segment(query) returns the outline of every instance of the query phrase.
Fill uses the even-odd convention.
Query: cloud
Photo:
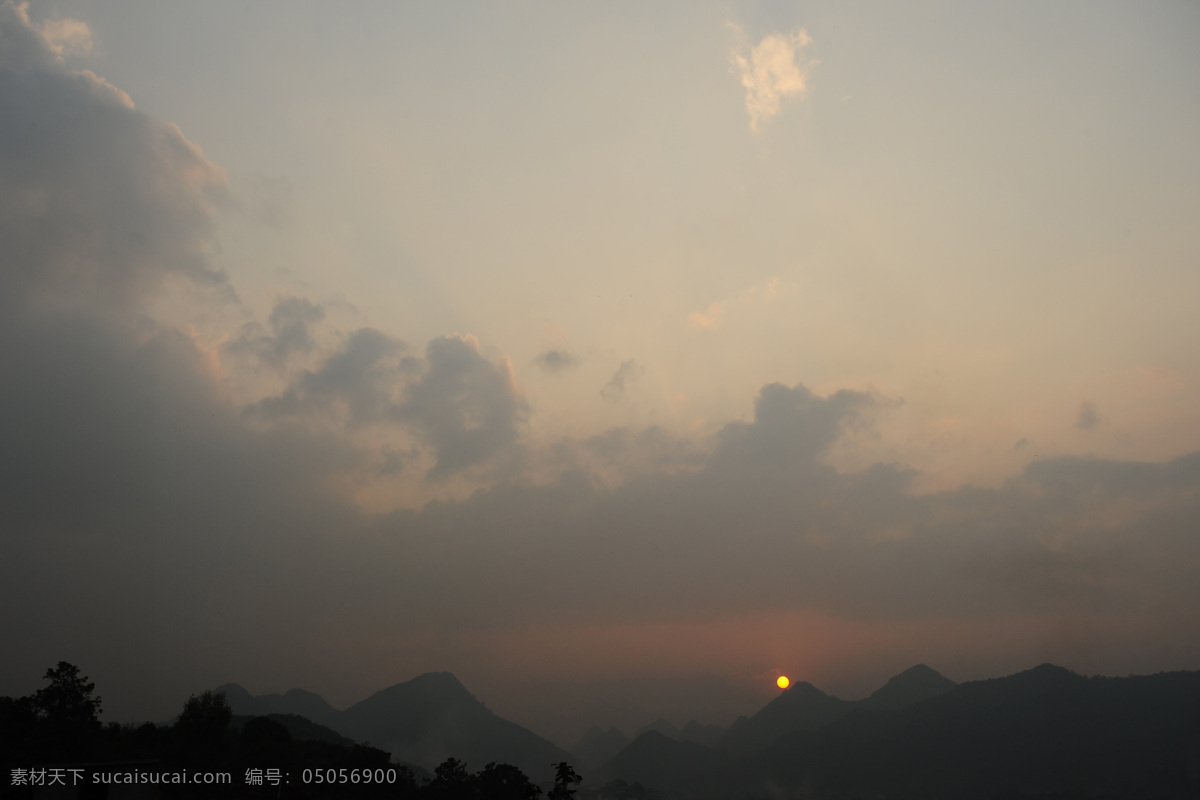
[[[209,286],[225,284],[225,276],[209,263],[216,208],[228,198],[225,175],[172,125],[157,121],[134,109],[127,95],[91,73],[68,71],[44,36],[31,27],[23,8],[8,3],[0,7],[0,169],[4,186],[0,196],[0,249],[14,266],[0,273],[0,304],[66,304],[127,309],[161,289],[173,276]]]
[[[554,374],[566,371],[575,368],[579,363],[578,357],[568,351],[559,349],[550,349],[541,353],[534,358],[534,363],[546,372]]]
[[[388,421],[393,415],[403,381],[420,369],[414,358],[406,357],[407,345],[374,328],[362,328],[353,332],[340,348],[327,357],[317,369],[302,371],[281,394],[261,400],[247,409],[248,417],[271,419],[320,416],[334,418],[352,429]]]
[[[762,304],[774,301],[796,289],[796,284],[784,284],[775,276],[762,283],[756,284],[732,297],[711,303],[706,310],[691,312],[687,318],[687,327],[691,330],[704,330],[716,328],[723,325],[730,311],[740,309],[752,304]]]
[[[477,340],[468,336],[444,336],[428,342],[423,373],[408,389],[407,396],[395,411],[398,419],[415,426],[432,445],[436,455],[436,463],[429,476],[436,479],[488,460],[516,441],[529,412],[528,405],[518,388],[508,360],[490,361],[481,355]]]
[[[60,17],[34,24],[28,14],[29,2],[14,3],[10,0],[3,2],[3,13],[14,18],[18,24],[10,27],[11,32],[5,34],[6,41],[0,47],[0,52],[13,44],[12,39],[23,39],[28,42],[31,38],[41,39],[37,44],[25,45],[23,54],[17,58],[21,61],[28,61],[30,52],[42,51],[36,57],[44,61],[46,56],[83,55],[91,52],[93,42],[89,25],[77,19]]]
[[[90,53],[93,45],[92,36],[89,26],[80,20],[69,18],[57,18],[44,22],[36,28],[41,33],[52,50],[58,55],[85,55]]]
[[[617,370],[601,390],[601,396],[608,400],[615,401],[623,397],[626,393],[640,378],[644,372],[644,367],[638,365],[634,359],[630,359],[621,363]]]
[[[763,387],[756,401],[753,423],[730,422],[720,433],[714,458],[718,461],[731,460],[743,467],[759,461],[777,467],[808,460],[826,451],[845,429],[878,408],[880,401],[869,394],[847,390],[842,390],[826,398],[815,396],[803,385],[788,387],[781,384],[771,384]]]
[[[746,93],[745,103],[752,131],[757,131],[762,124],[779,113],[783,100],[801,96],[808,89],[808,75],[818,63],[814,58],[806,61],[801,58],[801,51],[812,43],[812,39],[802,27],[789,34],[769,34],[747,52],[744,32],[737,24],[729,23],[740,42],[730,54],[731,63],[737,70]]]
[[[1077,426],[1079,430],[1091,432],[1099,426],[1101,419],[1095,407],[1092,403],[1084,401],[1080,405],[1077,418]]]
[[[283,366],[292,356],[311,352],[317,347],[311,328],[325,318],[324,309],[303,298],[287,296],[277,300],[268,319],[269,333],[257,322],[244,325],[237,337],[225,345],[226,351],[232,354],[250,354],[270,366]]]
[[[436,461],[428,476],[436,480],[490,460],[516,441],[529,410],[507,360],[489,361],[479,351],[478,341],[469,336],[445,336],[429,341],[424,357],[410,355],[406,344],[375,329],[365,328],[353,332],[344,344],[315,369],[302,371],[281,394],[258,401],[246,411],[251,419],[280,420],[291,418],[324,419],[353,429],[373,425],[389,425],[407,428],[431,446]]]
[[[690,329],[704,329],[716,327],[723,322],[727,306],[727,302],[713,302],[704,312],[698,311],[692,312],[688,315],[687,324]]]

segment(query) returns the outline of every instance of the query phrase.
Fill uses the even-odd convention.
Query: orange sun
[[[782,689],[786,689],[790,685],[790,681],[788,677],[781,675],[776,682],[778,687]]]

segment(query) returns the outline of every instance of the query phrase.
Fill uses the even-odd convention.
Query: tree
[[[226,738],[232,715],[232,711],[223,692],[216,694],[207,689],[200,695],[191,695],[185,703],[176,725],[182,736],[194,744],[204,746],[214,746],[219,744]]]
[[[479,796],[488,800],[539,800],[543,791],[535,784],[515,765],[491,762],[476,777]]]
[[[468,772],[465,763],[453,758],[448,758],[435,769],[435,777],[425,788],[424,795],[442,800],[469,800],[476,796],[475,776]]]
[[[81,676],[79,667],[61,660],[56,667],[47,669],[43,678],[51,682],[33,695],[33,704],[39,716],[43,717],[54,727],[99,728],[100,724],[99,715],[101,707],[101,698],[93,695],[95,688],[94,682],[90,682],[87,676]]]
[[[548,800],[571,800],[577,791],[573,787],[581,783],[583,779],[567,762],[560,762],[555,766],[556,774],[554,787],[547,795]]]

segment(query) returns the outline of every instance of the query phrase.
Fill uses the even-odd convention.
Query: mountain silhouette
[[[761,750],[788,733],[816,730],[848,714],[854,708],[853,704],[824,693],[807,682],[799,682],[793,684],[750,718],[738,718],[718,743],[718,749],[727,753],[741,755]]]
[[[652,729],[638,737],[600,770],[600,784],[615,779],[640,783],[647,787],[664,790],[671,796],[692,798],[744,797],[743,786],[750,784],[744,773],[744,768],[735,761],[733,756],[694,743],[674,740]]]
[[[245,715],[234,715],[231,721],[231,728],[240,731],[250,721],[260,716],[264,716],[269,719],[280,724],[290,735],[294,740],[324,742],[351,747],[356,744],[353,740],[340,734],[328,727],[319,724],[299,715],[287,713],[271,713],[264,715],[251,716]]]
[[[341,712],[331,706],[318,694],[300,689],[292,689],[283,695],[271,694],[253,696],[239,684],[231,683],[213,689],[214,693],[224,693],[234,715],[257,716],[269,716],[275,714],[288,714],[300,716],[320,725],[337,729],[334,724]]]
[[[865,700],[850,704],[800,683],[774,699],[755,715],[735,722],[716,751],[648,731],[597,771],[602,780],[636,781],[671,798],[695,800],[736,797],[889,798],[1056,800],[1091,798],[1200,798],[1200,671],[1120,678],[1084,677],[1058,666],[1045,664],[1007,677],[955,685],[922,664],[897,676]],[[792,729],[761,748],[758,744],[786,727]]]
[[[715,747],[726,732],[726,728],[716,725],[703,725],[694,720],[689,720],[682,729],[679,737],[681,741],[694,743],[711,748]]]
[[[941,695],[953,689],[957,684],[924,664],[918,664],[893,677],[882,687],[865,699],[855,704],[861,707],[878,711],[898,711],[921,702]]]
[[[652,731],[658,732],[668,738],[676,741],[681,740],[681,733],[680,729],[666,719],[660,717],[652,722],[637,729],[633,736],[634,741],[645,733]]]
[[[590,769],[596,768],[606,763],[629,744],[630,740],[621,731],[614,727],[605,730],[597,726],[592,726],[576,744],[571,748],[570,752],[581,766]]]
[[[793,733],[778,741],[759,757],[759,771],[770,785],[790,791],[799,787],[817,796],[884,793],[889,797],[972,798],[999,797],[1195,797],[1200,789],[1200,672],[1121,678],[1087,678],[1047,663],[1031,670],[1003,678],[961,684],[950,691],[897,712],[878,712],[862,707],[820,731]]]
[[[426,674],[380,691],[343,712],[339,729],[348,735],[390,752],[397,758],[432,768],[451,756],[479,768],[492,761],[516,765],[537,783],[550,783],[553,777],[552,763],[571,760],[570,754],[526,729],[492,713],[451,674],[444,672]]]
[[[294,689],[283,695],[252,696],[236,683],[219,687],[236,715],[263,716],[278,714],[300,715],[351,739],[389,752],[393,758],[431,770],[451,756],[477,769],[492,761],[515,765],[537,783],[547,785],[553,782],[553,763],[573,760],[570,754],[523,727],[493,714],[449,672],[429,673],[383,690],[341,712],[331,707],[318,694]],[[289,721],[292,727],[303,729],[296,722]],[[322,718],[311,718],[304,710]]]

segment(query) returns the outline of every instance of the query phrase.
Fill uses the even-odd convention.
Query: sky
[[[57,660],[75,663],[97,683],[107,721],[166,720],[190,693],[233,681],[256,693],[308,688],[340,708],[426,671],[451,671],[494,711],[568,747],[593,723],[631,730],[657,717],[724,725],[770,700],[779,673],[853,700],[920,661],[959,681],[997,676],[1051,661],[1089,675],[1200,668],[1200,49],[1200,7],[1184,2],[1108,3],[189,3],[4,0],[0,8],[0,631],[0,694],[28,694]]]

